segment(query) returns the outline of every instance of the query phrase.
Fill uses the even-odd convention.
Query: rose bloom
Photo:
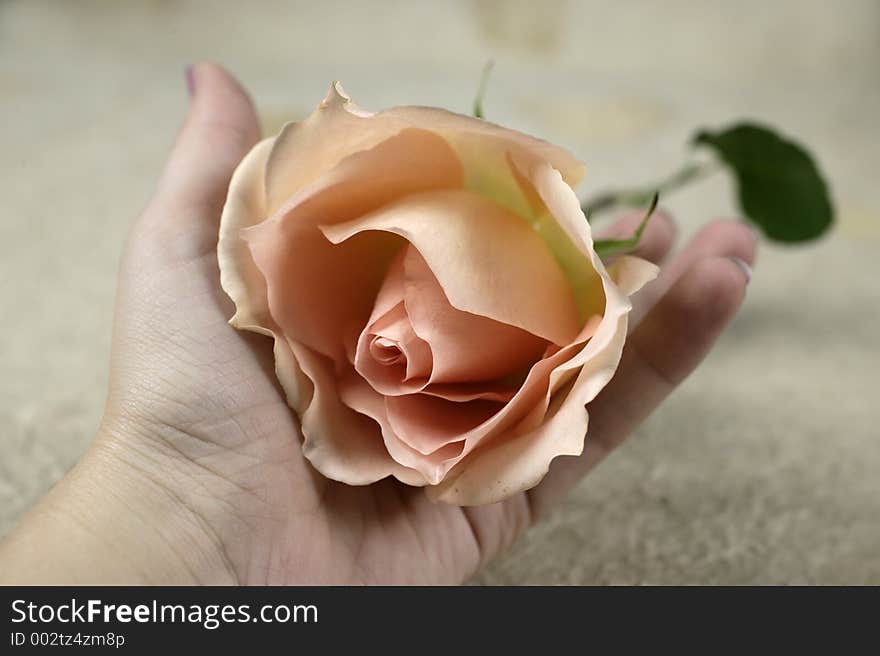
[[[352,485],[366,485],[392,475],[407,485],[425,486],[430,498],[464,506],[495,502],[538,484],[556,456],[581,454],[588,426],[587,405],[614,375],[626,337],[630,295],[658,273],[654,264],[625,255],[606,268],[595,252],[590,229],[573,189],[583,177],[584,166],[566,151],[541,140],[476,119],[432,107],[399,107],[373,114],[359,109],[336,83],[326,98],[305,121],[287,124],[278,135],[258,143],[236,169],[222,215],[218,252],[222,287],[236,304],[232,326],[273,337],[276,374],[301,423],[304,455],[323,476]]]

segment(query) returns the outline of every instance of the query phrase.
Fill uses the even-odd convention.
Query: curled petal
[[[232,326],[274,338],[275,371],[290,406],[298,410],[304,408],[313,391],[311,382],[303,373],[286,339],[269,314],[266,282],[253,260],[245,242],[240,237],[240,231],[265,219],[265,187],[264,180],[266,163],[275,138],[269,138],[258,143],[245,157],[236,169],[231,180],[227,199],[222,212],[218,242],[218,258],[221,286],[233,302],[237,311],[229,321]]]
[[[237,305],[232,325],[274,337],[277,375],[302,423],[304,454],[324,476],[357,486],[393,476],[410,485],[427,485],[431,498],[462,505],[492,503],[537,484],[555,456],[580,454],[589,421],[585,407],[614,375],[626,335],[630,296],[658,272],[655,266],[629,255],[606,267],[594,252],[591,233],[573,189],[584,172],[581,164],[563,149],[486,122],[435,109],[404,107],[374,114],[358,109],[337,84],[307,120],[286,126],[278,138],[261,142],[236,169],[222,217],[218,253],[223,288]]]
[[[405,245],[392,261],[375,301],[373,311],[366,325],[357,338],[357,344],[349,358],[356,370],[379,392],[385,394],[403,394],[421,391],[428,383],[433,364],[433,357],[429,345],[413,331],[404,303],[405,289],[404,255],[407,249]]]
[[[379,427],[386,451],[395,462],[405,470],[414,470],[423,477],[424,484],[435,484],[440,482],[451,466],[446,462],[453,459],[457,462],[463,450],[463,443],[457,440],[440,445],[438,449],[429,454],[423,454],[405,442],[397,435],[389,422],[385,398],[368,384],[364,379],[353,371],[348,371],[340,378],[339,385],[340,396],[347,407],[361,414],[369,423],[369,418],[374,421],[373,428]]]
[[[608,274],[623,295],[631,296],[641,289],[644,285],[657,277],[659,269],[656,265],[644,259],[634,256],[624,255],[617,258],[608,268]]]
[[[266,187],[268,212],[273,215],[292,197],[330,171],[346,158],[356,153],[368,150],[413,124],[391,117],[378,118],[354,104],[338,82],[333,82],[325,98],[305,121],[286,124],[276,139],[268,161]]]
[[[418,392],[426,386],[432,371],[433,356],[429,345],[414,333],[402,302],[367,326],[360,335],[354,360],[355,369],[380,393],[394,395]]]
[[[583,178],[585,170],[584,165],[568,151],[546,141],[486,121],[436,108],[409,106],[402,106],[379,112],[376,116],[404,120],[414,126],[431,126],[431,130],[444,137],[454,148],[465,165],[469,176],[478,177],[499,169],[493,157],[496,153],[502,156],[511,151],[545,161],[552,167],[561,172],[566,184],[573,188],[577,186]]]
[[[449,301],[455,308],[520,328],[542,338],[566,345],[576,336],[582,324],[569,284],[543,240],[523,222],[493,202],[466,191],[436,191],[411,195],[350,222],[321,226],[329,241],[340,244],[366,231],[386,231],[402,236],[420,251]]]
[[[262,141],[249,152],[235,170],[231,180],[226,202],[222,211],[218,244],[218,258],[221,286],[235,304],[236,312],[230,320],[231,325],[244,329],[248,326],[265,326],[269,323],[266,282],[254,263],[247,245],[240,237],[240,231],[266,219],[265,184],[266,163],[275,138],[270,138]]]
[[[412,330],[429,345],[433,356],[431,383],[446,383],[490,381],[518,373],[538,360],[548,345],[546,341],[527,331],[483,316],[459,310],[451,305],[436,278],[419,252],[411,246],[406,249],[404,262],[406,286],[405,303]]]
[[[495,381],[488,383],[484,382],[478,383],[434,384],[427,386],[422,390],[423,394],[434,396],[451,401],[462,402],[477,400],[485,400],[506,403],[513,398],[517,390],[517,386],[501,381]]]
[[[505,409],[486,423],[502,422],[507,414],[516,414],[517,405],[528,407],[515,429],[503,439],[496,439],[502,434],[497,428],[482,438],[468,457],[450,471],[441,483],[428,489],[430,498],[460,505],[476,505],[495,502],[536,485],[548,471],[551,461],[558,456],[580,454],[587,434],[588,414],[585,405],[592,401],[613,376],[619,362],[627,332],[628,314],[631,308],[628,296],[657,274],[657,266],[635,257],[620,258],[608,272],[593,250],[591,236],[576,197],[551,168],[538,164],[531,172],[536,192],[575,246],[590,260],[601,281],[605,303],[604,312],[588,322],[576,341],[541,361],[535,366],[521,389]]]
[[[389,233],[363,234],[339,244],[329,243],[317,225],[350,220],[399,198],[428,189],[455,188],[461,181],[460,164],[444,141],[428,131],[409,129],[387,139],[372,149],[349,156],[311,187],[302,190],[292,198],[271,218],[242,232],[255,262],[268,284],[268,303],[271,315],[287,336],[340,363],[346,360],[345,342],[352,325],[361,328],[371,314],[373,303],[391,259],[400,247],[401,239]]]
[[[397,437],[421,454],[429,455],[452,443],[462,442],[462,436],[471,429],[481,424],[500,410],[503,404],[494,401],[478,400],[461,403],[423,394],[410,395],[385,398],[385,405],[389,424]],[[455,463],[449,462],[450,467]]]
[[[592,242],[590,226],[573,191],[564,183],[561,174],[546,162],[529,155],[509,153],[505,162],[501,164],[509,167],[511,175],[527,201],[525,212],[533,228],[547,244],[570,283],[582,318],[603,313],[605,300],[601,275],[588,252],[592,250]],[[564,224],[557,214],[561,209],[564,213]],[[557,200],[561,196],[564,202]]]
[[[583,369],[569,389],[563,389],[548,410],[547,414],[538,426],[513,435],[508,439],[471,454],[466,465],[458,471],[454,469],[438,485],[427,488],[428,498],[457,505],[479,505],[497,502],[536,486],[546,474],[553,459],[560,456],[576,456],[582,453],[588,425],[588,411],[584,405],[592,399],[597,376],[607,383],[616,367],[615,353],[622,349],[625,333],[626,318],[622,318],[613,340],[598,358]]]
[[[304,440],[303,453],[316,469],[329,478],[352,485],[371,484],[390,475],[409,485],[425,485],[425,479],[417,471],[402,465],[390,456],[375,422],[341,401],[339,385],[333,363],[302,345],[291,343],[292,352],[307,377],[312,381],[314,389],[312,397],[300,412]]]

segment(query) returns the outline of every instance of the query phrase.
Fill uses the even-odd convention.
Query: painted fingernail
[[[751,266],[745,261],[737,257],[730,256],[732,257],[728,258],[741,269],[746,279],[747,284],[751,281],[753,274]]]
[[[189,96],[192,97],[194,96],[196,89],[196,81],[194,72],[194,68],[191,64],[185,68],[185,76],[186,84]]]

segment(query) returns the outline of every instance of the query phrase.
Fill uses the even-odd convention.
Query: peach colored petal
[[[221,216],[218,244],[218,258],[221,286],[234,303],[236,310],[229,323],[236,328],[273,337],[275,370],[290,405],[295,409],[301,408],[312,392],[311,380],[305,377],[286,340],[269,315],[265,280],[253,261],[247,245],[240,237],[240,231],[263,220],[265,216],[265,192],[264,177],[266,161],[275,138],[269,138],[258,143],[245,157],[236,169],[232,177],[227,198]]]
[[[655,266],[635,257],[608,273],[593,249],[589,226],[572,191],[551,168],[539,164],[531,170],[531,178],[541,199],[574,244],[592,263],[602,282],[605,306],[601,321],[593,322],[594,332],[585,345],[580,339],[536,365],[520,391],[506,409],[488,421],[503,421],[506,414],[515,414],[518,400],[537,390],[547,390],[516,427],[514,436],[498,439],[501,433],[497,427],[485,434],[469,452],[467,443],[464,451],[468,456],[451,469],[442,482],[427,491],[431,498],[461,505],[474,505],[494,502],[536,485],[546,473],[552,460],[560,455],[578,455],[582,450],[588,423],[588,414],[584,406],[595,398],[616,371],[626,337],[628,314],[631,308],[628,295],[658,273]]]
[[[235,304],[236,312],[230,320],[231,325],[241,328],[250,325],[266,325],[268,314],[265,280],[255,265],[246,244],[240,237],[241,230],[263,221],[266,217],[264,180],[266,163],[275,138],[270,138],[262,141],[249,152],[235,170],[231,180],[227,197],[221,216],[218,244],[218,258],[221,286]]]
[[[432,383],[451,383],[488,381],[517,373],[535,363],[547,347],[546,341],[525,330],[468,312],[459,311],[450,304],[439,283],[421,254],[413,246],[407,246],[404,260],[406,288],[405,298],[406,310],[414,332],[428,344],[433,355],[433,367],[430,375]]]
[[[359,334],[353,354],[349,358],[355,369],[379,391],[386,394],[414,393],[421,390],[426,385],[431,374],[433,358],[429,345],[413,332],[404,304],[405,283],[404,278],[404,246],[393,259],[377,296],[373,310],[367,324]]]
[[[475,427],[480,425],[500,411],[504,404],[498,402],[480,399],[466,402],[451,401],[434,396],[422,394],[386,397],[385,404],[386,415],[391,428],[399,439],[423,455],[430,455],[449,444],[463,441],[463,435]],[[453,466],[457,460],[446,460],[447,467]]]
[[[420,394],[384,397],[354,372],[345,376],[340,386],[343,402],[350,407],[373,418],[382,428],[382,434],[389,452],[396,461],[421,472],[430,484],[438,484],[460,463],[465,469],[468,465],[464,459],[485,440],[498,436],[502,439],[538,409],[540,419],[549,403],[550,373],[576,349],[571,346],[536,364],[530,371],[525,383],[516,392],[500,383],[469,385],[429,386]],[[578,338],[589,341],[596,322],[590,322]],[[475,400],[482,402],[470,408],[462,407]]]
[[[523,222],[491,201],[466,191],[435,191],[411,195],[352,221],[321,227],[330,242],[340,244],[366,231],[387,231],[404,237],[421,252],[452,305],[458,309],[514,326],[560,344],[568,344],[576,335],[582,324],[568,283],[543,241]]]
[[[602,323],[597,320],[590,320],[575,342],[540,361],[533,366],[519,388],[502,408],[498,412],[458,437],[464,441],[464,450],[454,464],[460,461],[483,442],[495,439],[503,439],[512,431],[523,425],[531,425],[539,423],[543,418],[555,388],[564,382],[563,376],[568,380],[576,373],[556,371],[577,353],[591,344],[597,349],[601,348],[601,343],[593,341],[595,337],[593,333]]]
[[[248,236],[251,252],[268,285],[268,303],[271,315],[285,335],[340,363],[345,360],[345,334],[353,326],[362,326],[371,310],[371,305],[388,261],[399,247],[398,240],[390,239],[388,235],[364,234],[336,248],[330,248],[321,234],[301,225],[287,230],[265,230]],[[301,257],[290,257],[291,252],[301,253]],[[265,222],[256,228],[269,225]]]
[[[561,175],[546,162],[527,155],[509,153],[503,165],[509,166],[513,178],[527,200],[527,215],[534,230],[544,239],[570,283],[581,315],[585,319],[604,310],[604,296],[602,279],[584,245],[583,237],[590,235],[590,227],[573,192],[569,189],[559,189],[554,193],[565,195],[569,200],[574,197],[578,214],[567,216],[565,228],[536,189],[537,184],[545,187],[544,195],[548,194],[546,187],[553,189],[562,183]],[[588,250],[592,250],[592,242],[590,238]],[[566,206],[567,211],[573,208]]]
[[[410,245],[403,248],[393,260],[376,300],[374,310],[349,357],[358,372],[380,393],[395,396],[420,392],[445,399],[462,402],[474,400],[509,401],[517,390],[514,384],[492,380],[510,374],[530,365],[539,358],[547,343],[524,331],[457,310],[449,304],[427,265],[415,249]],[[464,320],[462,329],[458,335],[453,334],[441,347],[448,359],[485,359],[486,352],[491,352],[493,360],[475,373],[473,364],[459,368],[460,377],[448,377],[450,382],[444,382],[437,372],[450,371],[448,367],[437,370],[431,346],[416,333],[409,310],[403,313],[401,307],[405,289],[405,274],[404,263],[409,260],[414,279],[420,286],[431,285],[427,291],[417,290],[418,295],[431,302],[434,312],[429,316],[419,315],[423,326],[434,322],[447,324],[459,314]],[[371,351],[381,334],[391,341],[383,346],[400,348],[402,357],[383,363]],[[496,344],[477,331],[487,327],[489,335],[496,337]],[[519,351],[523,341],[530,351],[524,355]],[[485,376],[485,366],[496,369]],[[434,335],[430,327],[426,332]]]
[[[634,256],[624,255],[619,257],[609,266],[607,271],[609,276],[623,294],[630,296],[636,293],[648,282],[656,278],[659,272],[658,266],[644,259]]]
[[[344,402],[351,407],[372,417],[380,424],[390,454],[399,462],[422,472],[430,483],[436,485],[448,475],[457,475],[456,464],[464,471],[470,466],[467,456],[485,440],[506,439],[507,434],[521,426],[538,425],[543,418],[555,388],[569,380],[578,372],[559,369],[580,351],[589,350],[600,352],[608,346],[609,331],[598,338],[595,334],[605,321],[594,316],[580,332],[576,341],[534,365],[519,389],[512,395],[497,383],[481,390],[482,395],[468,394],[467,390],[476,386],[455,385],[441,392],[440,388],[427,387],[423,393],[384,399],[360,379],[346,383],[347,392],[343,390]],[[468,401],[474,398],[507,402],[492,412],[468,414],[462,421],[447,422],[439,436],[432,423],[444,414],[454,415],[459,407],[449,401]],[[421,430],[431,434],[439,451],[425,455],[409,444]],[[398,425],[392,426],[389,415],[393,407]],[[596,389],[592,386],[586,391],[594,396],[605,383],[600,381],[602,385]],[[435,403],[431,403],[427,396],[433,394],[439,396]],[[457,445],[457,452],[450,452],[451,445]],[[621,328],[625,336],[625,318]],[[498,390],[493,397],[493,388]]]
[[[593,249],[588,223],[584,221],[579,202],[571,189],[562,183],[557,171],[539,166],[536,188],[556,221],[573,237],[573,241],[590,260],[601,280],[605,305],[603,315],[593,315],[576,341],[534,366],[522,388],[506,409],[468,437],[466,452],[472,443],[474,447],[490,435],[498,435],[501,429],[497,426],[491,426],[492,422],[508,424],[508,415],[517,416],[518,409],[525,413],[519,429],[540,426],[553,395],[576,376],[584,403],[595,397],[613,375],[619,360],[627,329],[626,319],[631,307],[628,297],[616,286]],[[657,268],[648,263],[638,269],[643,274],[656,274]],[[595,363],[609,363],[608,368],[597,367]],[[530,404],[532,409],[523,410],[521,406]],[[589,371],[593,374],[584,378],[583,371]]]
[[[480,383],[432,384],[419,391],[427,395],[435,396],[452,401],[462,402],[476,400],[486,400],[506,403],[514,397],[518,388],[502,381],[494,381]]]
[[[371,484],[390,475],[407,484],[419,486],[425,484],[425,478],[412,469],[399,464],[390,456],[376,423],[342,402],[334,366],[331,361],[294,342],[290,346],[304,373],[313,381],[314,392],[306,408],[300,413],[304,438],[303,454],[323,476],[351,485]]]
[[[546,224],[560,227],[562,233],[544,236],[555,241],[564,235],[568,241],[581,255],[584,260],[589,261],[597,275],[591,283],[594,287],[600,284],[604,287],[607,280],[604,264],[594,251],[591,227],[584,214],[578,198],[572,189],[564,183],[561,174],[546,162],[521,158],[515,161],[516,168],[526,171],[525,177],[545,206],[551,218],[546,220]]]
[[[620,258],[606,270],[593,249],[591,232],[572,189],[583,174],[583,166],[562,149],[486,122],[429,108],[400,108],[373,114],[359,110],[335,84],[325,100],[306,121],[286,126],[277,139],[261,143],[236,170],[222,221],[218,251],[223,287],[237,305],[233,325],[274,337],[278,377],[302,420],[305,454],[325,476],[351,484],[366,484],[390,475],[412,485],[428,485],[431,498],[464,505],[493,502],[538,483],[555,456],[580,454],[588,419],[584,406],[607,384],[617,366],[625,337],[630,295],[656,274],[656,267],[637,258]],[[413,382],[426,371],[431,338],[442,355],[431,363],[439,379],[485,377],[485,383],[422,384],[423,393],[383,397],[352,369],[347,357],[393,368],[405,360],[410,369],[399,374]],[[493,379],[492,358],[462,357],[454,347],[465,333],[475,353],[521,354],[527,363],[543,354],[521,383]],[[400,293],[401,280],[385,274],[405,238],[425,257]],[[507,328],[543,338],[518,343]],[[356,337],[368,321],[372,331],[360,350]]]
[[[404,243],[391,262],[386,272],[378,293],[375,299],[372,312],[368,320],[367,326],[373,323],[405,301],[405,279],[404,258],[408,247]]]
[[[339,362],[345,361],[345,339],[352,326],[362,327],[371,313],[372,305],[390,261],[399,246],[400,239],[388,233],[367,233],[338,244],[330,244],[316,225],[350,220],[400,197],[428,189],[456,188],[461,183],[461,170],[455,155],[439,137],[423,130],[407,129],[371,149],[347,157],[311,187],[302,190],[292,198],[271,218],[242,232],[256,264],[268,282],[268,304],[273,318],[287,336]]]
[[[405,376],[404,381],[416,378],[425,378],[431,375],[432,367],[432,353],[428,344],[414,333],[403,303],[401,303],[374,324],[375,337],[371,341],[368,348],[373,359],[386,364],[401,361],[405,364]]]
[[[481,158],[484,162],[489,153],[514,151],[530,155],[544,161],[557,170],[561,171],[566,183],[575,188],[583,178],[585,169],[583,164],[565,149],[540,139],[486,121],[436,108],[413,106],[402,106],[379,112],[375,117],[402,119],[416,126],[427,126],[450,142],[468,167],[471,161],[476,168]]]
[[[370,149],[413,124],[400,118],[388,117],[377,118],[370,112],[364,111],[353,103],[338,82],[333,82],[325,98],[304,121],[286,124],[279,134],[269,157],[266,187],[268,213],[273,214],[293,196],[316,181],[352,154]]]
[[[403,303],[399,302],[393,309],[369,324],[360,335],[354,360],[355,369],[362,376],[380,393],[395,395],[420,391],[427,385],[432,370],[433,356],[429,345],[414,333]]]
[[[594,390],[598,382],[604,387],[616,367],[625,337],[626,318],[622,317],[618,321],[613,340],[601,353],[584,367],[569,390],[561,390],[541,424],[497,444],[492,444],[471,454],[460,471],[453,469],[440,484],[425,489],[430,499],[458,505],[479,505],[497,502],[536,486],[546,474],[553,459],[560,456],[579,456],[582,452],[588,425],[588,413],[585,406],[594,396]]]
[[[603,318],[588,346],[570,360],[562,365],[552,376],[551,389],[556,390],[567,378],[567,373],[580,367],[590,358],[594,357],[598,350],[594,342],[611,341],[617,326],[619,317],[626,317],[631,308],[628,294],[617,286],[594,249],[590,226],[585,219],[578,199],[571,188],[562,182],[560,174],[545,163],[534,163],[530,169],[530,179],[540,197],[549,211],[571,241],[591,263],[601,281],[605,302]],[[641,285],[656,276],[659,269],[652,264],[631,256],[632,260],[624,264],[618,273],[627,275],[621,279],[626,283],[628,289]],[[626,326],[624,321],[623,331],[626,335]]]
[[[484,442],[495,439],[506,440],[510,432],[525,424],[530,417],[538,424],[543,418],[551,398],[551,378],[557,367],[578,350],[575,343],[533,366],[521,387],[513,395],[503,399],[507,403],[491,406],[484,404],[458,418],[460,405],[445,395],[433,399],[427,394],[415,394],[397,397],[386,397],[381,419],[388,424],[382,433],[411,447],[405,454],[405,459],[399,461],[422,471],[430,483],[435,485],[456,472],[455,466],[460,464],[463,472],[469,467],[470,459],[465,458]],[[459,452],[451,456],[444,453],[443,461],[438,461],[434,453],[427,453],[428,461],[420,462],[418,454],[426,445],[416,446],[419,434],[428,434],[432,440],[428,443],[439,449],[452,444],[462,445]],[[590,326],[595,328],[598,322],[590,322],[580,336],[583,340],[591,339]],[[491,396],[486,395],[477,398],[493,400]],[[459,401],[468,399],[460,396]]]
[[[406,470],[416,470],[428,485],[440,482],[449,468],[445,461],[460,457],[463,446],[461,442],[453,442],[445,444],[431,454],[423,454],[407,444],[396,435],[388,420],[385,398],[377,392],[360,376],[351,369],[339,378],[340,397],[349,408],[373,420],[379,427],[387,452],[393,460]]]
[[[314,391],[314,386],[311,379],[304,373],[289,343],[284,336],[268,330],[264,330],[254,326],[250,326],[245,329],[273,337],[274,341],[273,351],[276,375],[284,391],[288,405],[296,411],[298,415],[307,408],[313,397]]]
[[[598,306],[590,303],[602,287],[589,264],[570,243],[561,227],[545,212],[540,198],[527,180],[528,170],[538,164],[555,170],[570,188],[577,187],[584,174],[584,165],[566,150],[542,140],[484,121],[438,109],[421,107],[399,107],[375,114],[374,119],[404,118],[416,126],[428,126],[452,146],[463,166],[463,188],[492,199],[529,223],[547,242],[571,283],[583,317],[591,316]]]

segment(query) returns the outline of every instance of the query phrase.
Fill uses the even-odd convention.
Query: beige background
[[[490,55],[498,60],[485,108],[491,119],[548,137],[575,150],[588,164],[587,192],[612,183],[647,182],[681,164],[691,130],[748,115],[777,124],[814,147],[832,183],[840,220],[828,240],[802,249],[764,248],[744,309],[707,362],[623,449],[590,477],[562,508],[477,579],[477,583],[880,583],[880,450],[878,260],[880,252],[880,4],[874,1],[634,1],[292,2],[70,1],[6,0],[0,9],[0,534],[68,469],[86,447],[100,417],[104,394],[115,271],[124,232],[149,196],[154,177],[185,108],[183,69],[186,63],[212,57],[229,66],[252,90],[268,129],[308,112],[336,77],[365,108],[402,103],[437,104],[468,111],[480,67]],[[734,213],[729,185],[718,178],[666,199],[688,232],[711,217]]]

